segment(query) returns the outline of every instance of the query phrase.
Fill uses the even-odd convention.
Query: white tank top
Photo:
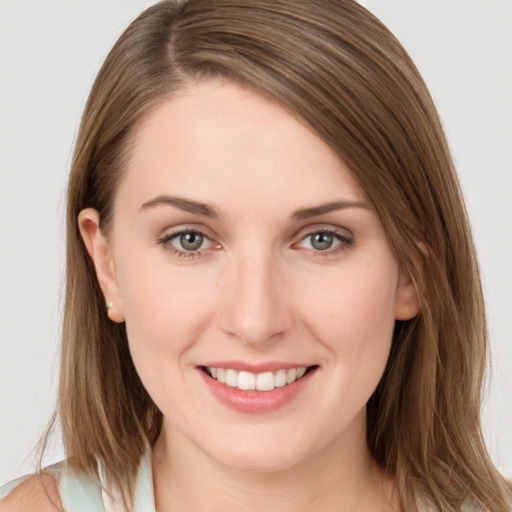
[[[89,477],[76,473],[63,462],[51,466],[45,470],[55,476],[59,484],[59,491],[64,510],[72,512],[129,512],[123,507],[118,493],[106,489],[103,472],[100,466],[100,473],[101,485]],[[130,512],[155,512],[151,459],[151,452],[149,449],[141,461],[137,476],[134,498],[134,505]],[[0,502],[16,487],[25,480],[27,476],[0,487]]]

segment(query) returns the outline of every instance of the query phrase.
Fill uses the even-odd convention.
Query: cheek
[[[174,415],[176,411],[186,411],[186,415],[192,414],[193,390],[184,375],[190,363],[191,348],[202,337],[214,310],[213,291],[205,286],[206,276],[198,275],[197,268],[195,273],[167,265],[145,265],[135,259],[120,272],[119,279],[125,315],[126,331],[132,359],[143,384],[154,401],[167,418],[180,419]]]
[[[398,269],[392,264],[378,265],[363,265],[352,267],[346,273],[343,268],[339,273],[332,273],[326,280],[316,279],[308,283],[309,293],[301,308],[304,313],[303,317],[309,328],[324,345],[349,365],[356,367],[384,366],[389,352],[395,320],[394,316],[396,289],[398,277]]]
[[[213,292],[206,284],[210,281],[197,269],[177,268],[167,264],[159,264],[141,261],[134,257],[128,261],[124,260],[124,267],[118,271],[118,275],[128,338],[133,357],[136,362],[143,364],[165,353],[174,357],[182,353],[197,340],[215,310]]]

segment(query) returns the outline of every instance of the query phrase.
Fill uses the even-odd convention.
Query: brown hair
[[[130,357],[124,325],[111,323],[104,311],[102,295],[76,223],[80,211],[88,206],[99,210],[102,230],[108,233],[113,201],[129,152],[134,128],[144,113],[188,82],[220,76],[240,83],[277,102],[310,127],[338,154],[368,195],[380,217],[398,262],[410,272],[419,294],[421,312],[415,319],[396,324],[392,350],[385,373],[368,406],[368,445],[376,461],[395,477],[405,510],[415,510],[417,499],[429,499],[439,510],[456,511],[466,502],[482,505],[489,511],[506,511],[512,492],[489,459],[482,437],[479,418],[486,349],[486,329],[480,281],[468,221],[443,131],[430,95],[415,66],[397,40],[377,19],[352,0],[187,0],[162,2],[146,10],[128,27],[109,54],[96,79],[82,119],[69,181],[67,220],[67,281],[58,408],[67,458],[74,467],[97,477],[97,458],[105,461],[108,478],[123,491],[127,503],[131,499],[136,471],[143,451],[158,437],[163,417],[143,387]]]

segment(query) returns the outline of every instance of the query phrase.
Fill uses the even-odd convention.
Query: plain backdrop
[[[112,44],[129,21],[153,1],[143,0],[0,0],[0,483],[33,470],[33,448],[52,412],[58,381],[58,349],[62,302],[65,186],[79,120],[92,81]],[[488,312],[493,362],[483,413],[485,434],[493,460],[508,477],[512,476],[512,55],[512,0],[362,0],[398,37],[414,59],[429,86],[441,114],[459,172],[473,226],[482,269]],[[58,438],[46,461],[51,462],[62,456]]]

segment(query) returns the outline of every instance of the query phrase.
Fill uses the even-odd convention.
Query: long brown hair
[[[409,271],[417,288],[421,310],[416,319],[396,324],[392,350],[384,376],[367,406],[369,448],[376,461],[396,479],[405,510],[415,510],[417,500],[429,500],[438,510],[457,511],[464,502],[481,505],[491,512],[506,511],[512,492],[490,461],[480,431],[481,390],[486,361],[486,326],[478,270],[466,212],[443,131],[431,98],[414,64],[392,34],[373,16],[353,0],[186,0],[161,2],[145,11],[128,27],[109,54],[96,79],[82,119],[69,181],[67,219],[67,281],[58,408],[67,458],[75,468],[97,477],[97,459],[105,461],[107,478],[121,490],[129,504],[142,452],[159,436],[163,417],[143,387],[130,356],[124,325],[111,323],[104,312],[104,301],[76,223],[80,211],[88,206],[99,210],[102,230],[108,234],[114,197],[129,154],[133,132],[144,113],[188,82],[219,76],[241,83],[279,104],[313,129],[340,157],[368,195],[380,217],[399,264]]]

